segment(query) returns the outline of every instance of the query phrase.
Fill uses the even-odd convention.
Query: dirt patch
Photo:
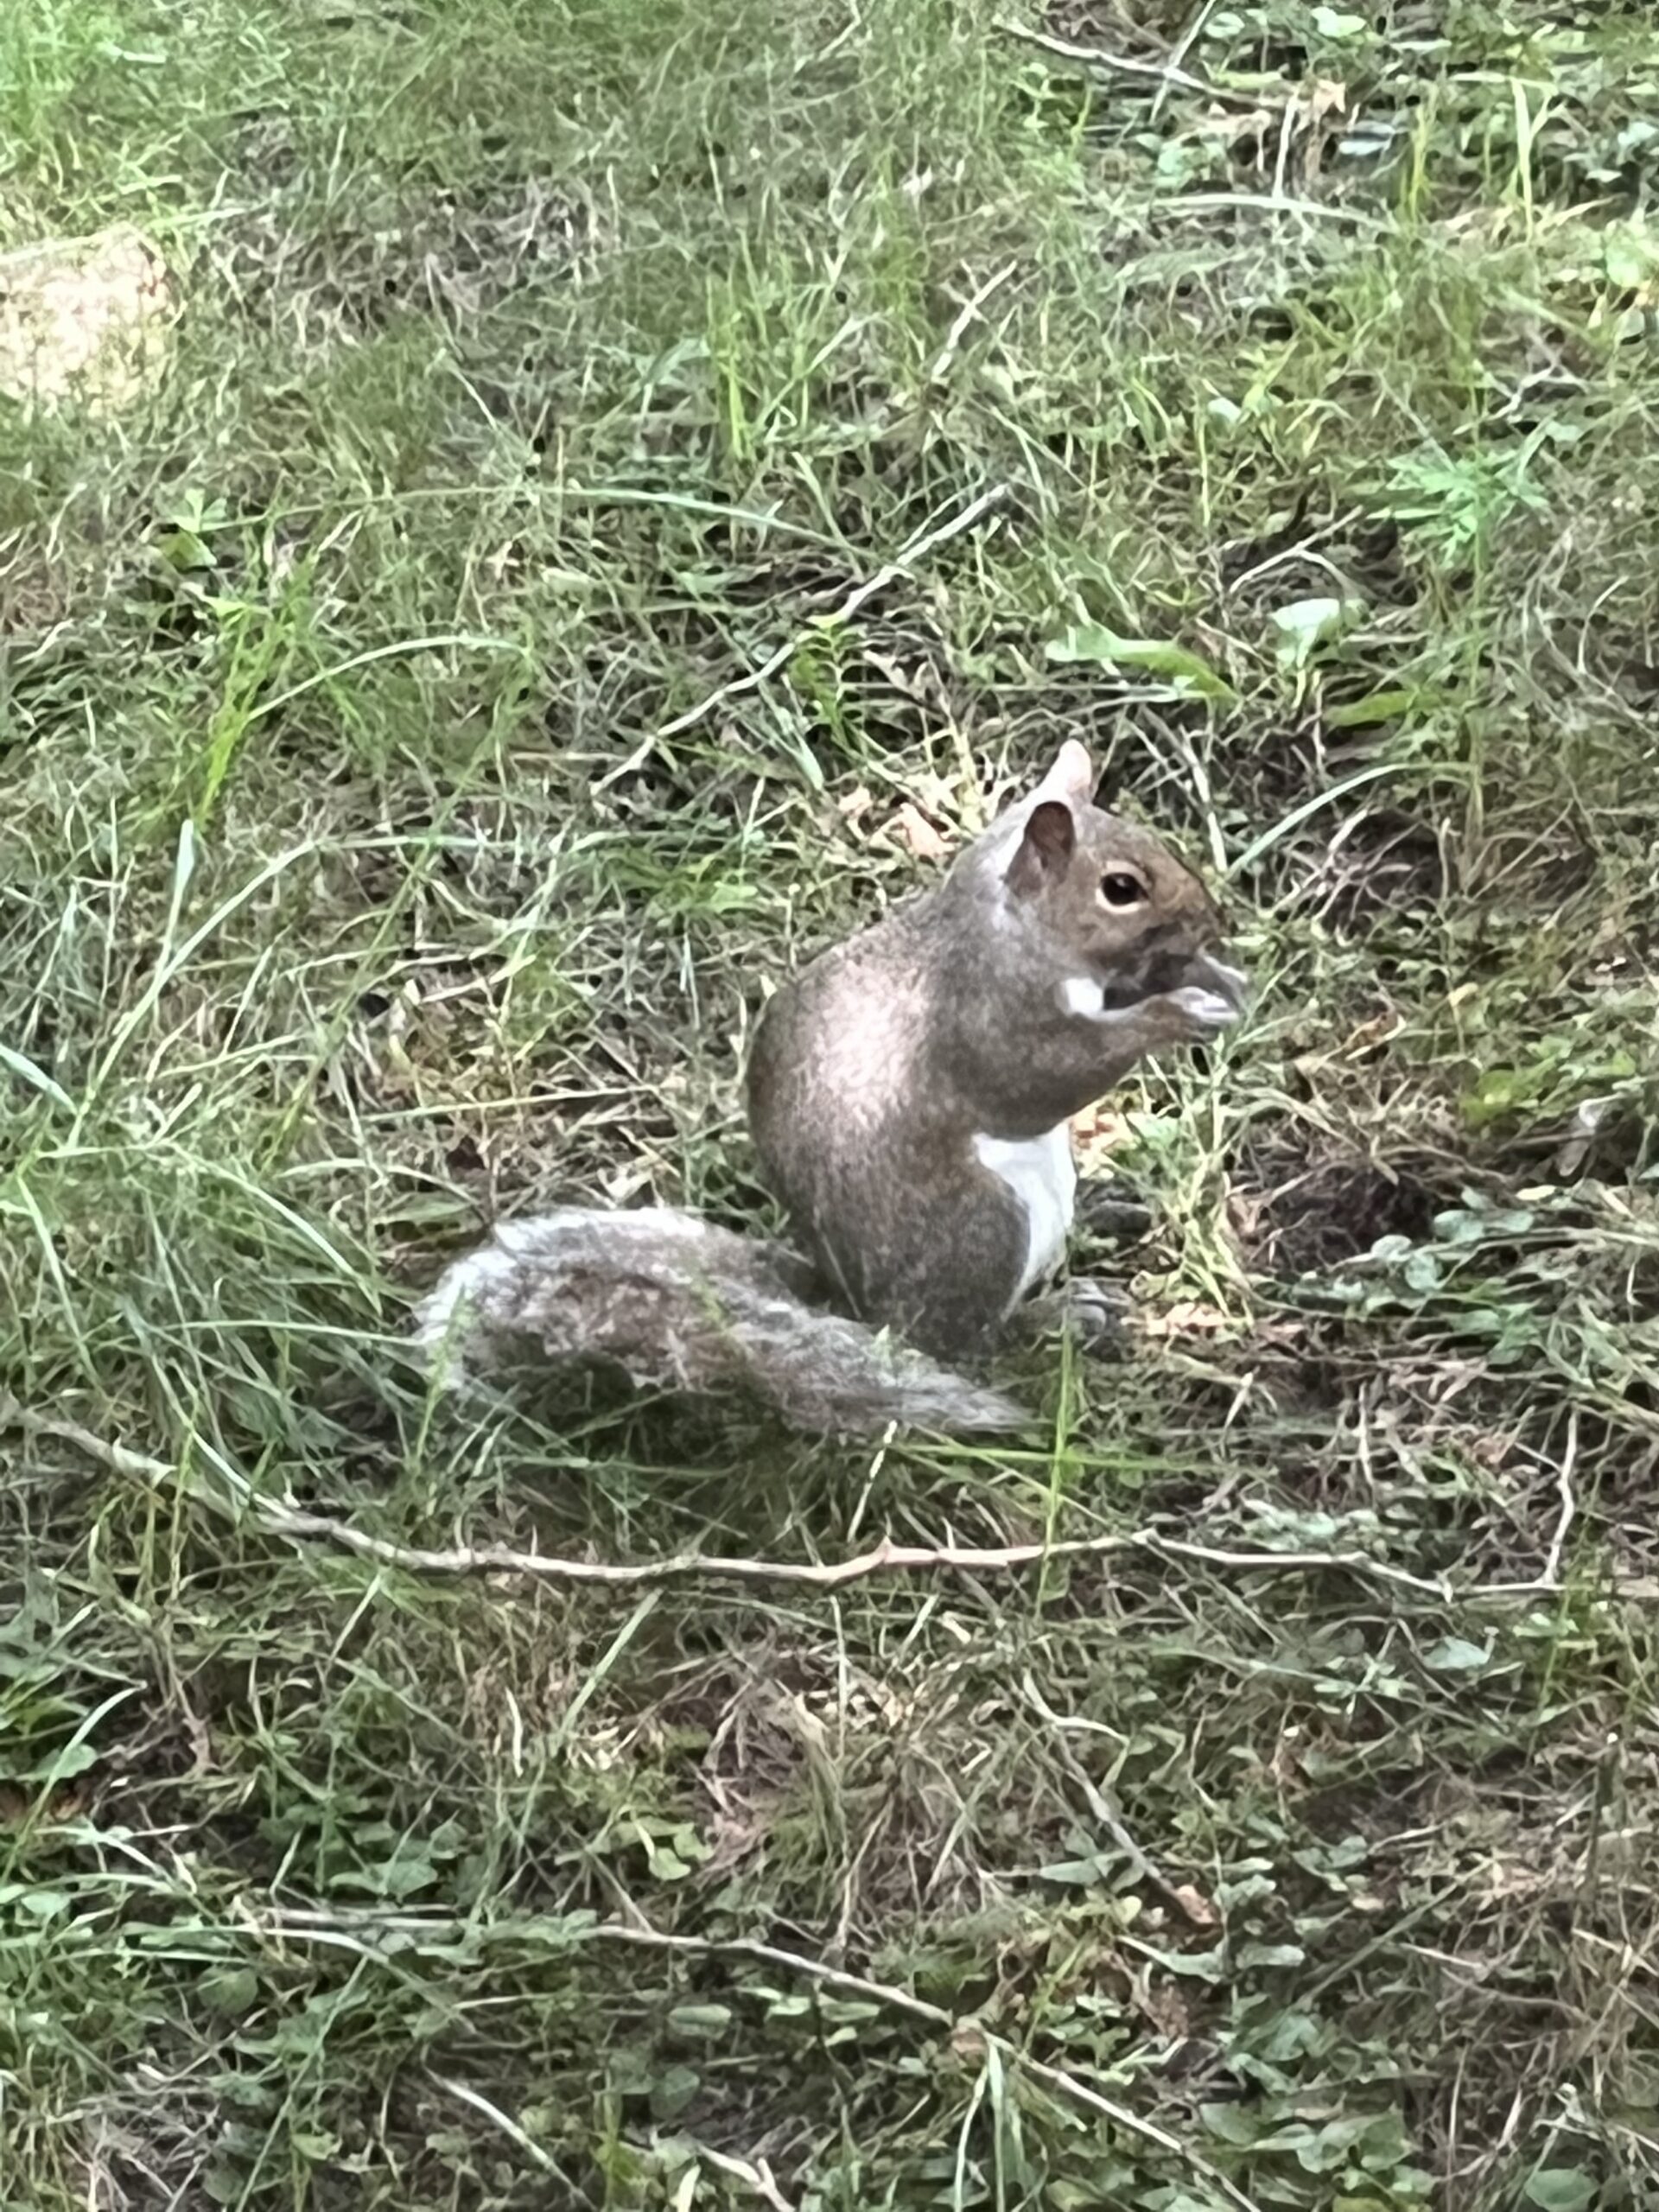
[[[1382,919],[1420,913],[1440,905],[1448,892],[1448,870],[1441,839],[1431,823],[1402,809],[1385,805],[1364,809],[1348,821],[1325,847],[1305,894],[1318,918],[1339,937],[1349,938]]]
[[[43,242],[0,256],[0,392],[35,405],[54,406],[73,399],[101,411],[113,411],[130,403],[156,381],[164,360],[165,334],[175,310],[173,287],[162,257],[153,245],[130,226],[120,226],[83,240]]]
[[[1387,1164],[1356,1154],[1313,1160],[1285,1153],[1263,1155],[1254,1163],[1255,1173],[1239,1185],[1235,1198],[1242,1243],[1253,1268],[1283,1277],[1317,1273],[1365,1253],[1383,1236],[1402,1236],[1417,1242],[1428,1236],[1434,1215],[1449,1200],[1424,1170],[1404,1162]]]

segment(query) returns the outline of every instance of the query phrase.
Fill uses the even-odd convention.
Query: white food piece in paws
[[[1230,1025],[1237,1019],[1238,1010],[1232,1002],[1219,994],[1197,986],[1186,986],[1171,994],[1173,1001],[1193,1020],[1207,1027],[1223,1027]]]
[[[1211,972],[1220,980],[1225,991],[1241,1007],[1249,993],[1249,979],[1244,971],[1228,965],[1211,956],[1205,956],[1205,964]]]

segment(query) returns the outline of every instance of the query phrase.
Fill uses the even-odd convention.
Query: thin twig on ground
[[[766,2159],[757,2158],[753,2163],[718,2151],[705,2143],[697,2143],[697,2155],[716,2169],[738,2181],[774,2212],[794,2212],[794,2208],[781,2192]]]
[[[1056,2093],[1164,2152],[1218,2190],[1241,2212],[1261,2212],[1255,2201],[1202,2153],[1162,2126],[1102,2093],[1069,2070],[1038,2059],[971,2015],[960,2017],[899,1986],[847,1971],[808,1955],[749,1938],[706,1938],[658,1929],[642,1919],[636,1922],[607,1921],[569,1929],[574,1942],[607,1942],[707,1959],[745,1960],[813,1981],[823,1988],[899,2012],[950,2037],[959,2050],[969,2051],[975,2044],[994,2048],[1006,2061]],[[418,1914],[380,1913],[375,1908],[321,1910],[278,1906],[264,1910],[258,1916],[285,1935],[301,1936],[335,1929],[384,1929],[401,1935],[446,1928],[447,1922]]]
[[[962,307],[929,371],[929,381],[937,384],[943,381],[955,360],[966,335],[989,299],[1016,271],[1020,264],[1009,261],[981,284]]]
[[[1202,32],[1216,3],[1216,0],[1201,0],[1200,5],[1169,51],[1166,65],[1166,71],[1180,72],[1188,53]],[[1167,74],[1154,99],[1151,114],[1154,122],[1160,113],[1173,80]]]
[[[489,2122],[541,2171],[569,2185],[567,2177],[549,2152],[501,2107],[474,2086],[458,2079],[429,2071],[428,2078],[442,2093],[469,2106]]]
[[[696,727],[722,705],[762,687],[785,667],[811,631],[829,624],[849,622],[871,601],[931,554],[975,527],[1007,499],[1010,486],[999,483],[979,493],[945,521],[911,540],[897,556],[870,577],[852,588],[834,608],[818,615],[785,639],[761,664],[717,688],[692,707],[652,732],[624,760],[594,780],[594,791],[601,791],[642,767],[657,746]]]
[[[232,1517],[244,1511],[266,1535],[290,1540],[321,1541],[383,1565],[416,1573],[453,1576],[495,1575],[619,1587],[696,1580],[789,1585],[832,1591],[884,1573],[1006,1571],[1071,1558],[1102,1558],[1124,1553],[1187,1560],[1243,1572],[1292,1572],[1342,1568],[1444,1601],[1452,1594],[1447,1587],[1354,1552],[1245,1552],[1205,1546],[1151,1530],[990,1547],[899,1545],[885,1539],[865,1552],[836,1560],[791,1562],[692,1552],[625,1562],[561,1557],[496,1545],[423,1548],[377,1536],[343,1521],[264,1496],[221,1466],[219,1471],[237,1500],[218,1497],[204,1482],[188,1480],[192,1496]],[[0,1400],[0,1426],[65,1442],[118,1474],[149,1484],[181,1480],[181,1471],[161,1460],[100,1439],[80,1425],[29,1412],[14,1401]]]
[[[1214,100],[1253,108],[1260,105],[1260,93],[1216,86],[1172,61],[1147,61],[1083,45],[1007,19],[999,19],[994,27],[1004,35],[1074,66],[1142,79],[1164,87],[1177,86]]]
[[[595,1923],[586,1934],[588,1939],[699,1955],[745,1958],[813,1980],[827,1988],[901,2011],[930,2025],[951,2032],[959,2024],[949,2011],[898,1986],[877,1981],[803,1955],[748,1938],[710,1939],[659,1931],[647,1923],[610,1921]]]
[[[1021,1690],[1027,1702],[1052,1732],[1054,1752],[1089,1806],[1091,1815],[1120,1847],[1137,1878],[1156,1889],[1188,1920],[1198,1918],[1194,1896],[1184,1892],[1163,1873],[1130,1833],[1109,1794],[1090,1777],[1066,1739],[1067,1719],[1052,1709],[1028,1672],[1022,1677]]]
[[[0,1428],[64,1442],[115,1473],[145,1483],[182,1482],[197,1501],[233,1520],[245,1514],[264,1535],[297,1541],[320,1541],[381,1565],[423,1575],[519,1577],[549,1582],[621,1587],[701,1580],[835,1590],[884,1573],[1006,1572],[1059,1560],[1128,1554],[1200,1564],[1245,1574],[1348,1573],[1388,1587],[1408,1591],[1447,1605],[1505,1600],[1549,1592],[1560,1586],[1548,1577],[1525,1582],[1463,1586],[1420,1576],[1356,1550],[1241,1550],[1198,1543],[1151,1529],[1092,1536],[982,1547],[901,1545],[885,1539],[865,1552],[838,1560],[789,1561],[691,1552],[625,1562],[546,1554],[492,1544],[439,1548],[409,1545],[378,1536],[341,1520],[263,1495],[221,1464],[216,1470],[231,1495],[219,1497],[208,1484],[159,1459],[107,1441],[79,1424],[39,1414],[0,1396]],[[1608,1584],[1608,1594],[1635,1602],[1659,1601],[1659,1582],[1634,1578]]]

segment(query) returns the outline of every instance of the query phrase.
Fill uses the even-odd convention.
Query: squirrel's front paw
[[[1079,1186],[1076,1207],[1076,1224],[1096,1242],[1122,1245],[1136,1242],[1149,1234],[1154,1218],[1151,1209],[1144,1201],[1128,1193],[1128,1186],[1115,1179],[1109,1180],[1088,1178]]]
[[[1198,987],[1186,987],[1171,995],[1173,1001],[1198,1030],[1205,1033],[1228,1027],[1238,1018],[1238,1009],[1220,995]]]
[[[1027,1310],[1030,1325],[1039,1333],[1067,1330],[1087,1355],[1096,1357],[1121,1357],[1127,1341],[1126,1324],[1132,1303],[1119,1287],[1094,1277],[1071,1277],[1055,1289],[1033,1300]]]
[[[1094,1277],[1077,1277],[1068,1280],[1059,1294],[1064,1320],[1085,1351],[1095,1357],[1116,1357],[1122,1353],[1131,1301],[1121,1287]]]

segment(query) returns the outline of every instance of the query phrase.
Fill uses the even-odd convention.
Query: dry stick
[[[541,2171],[564,2179],[560,2168],[544,2148],[532,2139],[519,2124],[477,2088],[462,2081],[429,2071],[428,2078],[442,2091],[475,2109],[514,2144]]]
[[[1579,1440],[1579,1414],[1576,1407],[1569,1411],[1567,1440],[1557,1476],[1558,1489],[1561,1502],[1559,1517],[1552,1537],[1542,1581],[1548,1588],[1559,1587],[1560,1567],[1567,1535],[1576,1512],[1576,1500],[1573,1479],[1578,1455]]]
[[[1008,20],[999,19],[994,26],[1000,33],[1069,63],[1154,80],[1163,87],[1176,86],[1214,99],[1253,108],[1260,105],[1259,94],[1214,85],[1185,70],[1173,60],[1161,63],[1141,60],[1084,46]]]
[[[1173,194],[1153,204],[1176,213],[1203,213],[1225,210],[1259,211],[1279,214],[1292,213],[1345,224],[1380,235],[1393,235],[1398,226],[1390,219],[1342,203],[1237,192],[1205,192]]]
[[[863,1999],[904,2012],[930,2026],[953,2032],[961,2024],[949,2011],[896,1986],[886,1984],[831,1966],[822,1961],[749,1938],[709,1939],[658,1930],[646,1923],[599,1922],[583,1932],[583,1940],[603,1940],[645,1948],[680,1952],[697,1956],[741,1958],[778,1967],[813,1980],[844,1995]]]
[[[1061,1763],[1079,1789],[1095,1818],[1123,1851],[1136,1878],[1155,1887],[1187,1920],[1198,1922],[1192,1896],[1185,1894],[1162,1872],[1133,1836],[1108,1793],[1094,1782],[1065,1738],[1069,1721],[1052,1709],[1027,1671],[1020,1685],[1027,1704],[1054,1732],[1054,1749]]]
[[[697,2156],[750,2189],[752,2192],[774,2212],[794,2212],[794,2209],[782,2194],[765,2158],[758,2158],[753,2164],[717,2151],[705,2142],[697,2142]]]
[[[441,1549],[406,1545],[377,1536],[346,1522],[263,1496],[221,1462],[216,1471],[263,1534],[290,1541],[321,1541],[358,1556],[417,1574],[518,1576],[544,1581],[621,1587],[699,1580],[787,1585],[830,1591],[882,1573],[1006,1571],[1068,1558],[1101,1558],[1125,1553],[1192,1562],[1246,1573],[1345,1572],[1449,1605],[1560,1593],[1555,1579],[1464,1587],[1412,1574],[1357,1551],[1239,1551],[1199,1544],[1152,1530],[993,1547],[898,1545],[885,1540],[866,1552],[836,1561],[786,1561],[690,1553],[625,1563],[574,1559],[486,1544]],[[167,1463],[105,1440],[79,1424],[41,1415],[0,1394],[0,1428],[65,1442],[117,1474],[147,1483],[183,1481],[192,1496],[224,1516],[235,1519],[237,1506]],[[1633,1578],[1611,1583],[1609,1594],[1643,1602],[1659,1600],[1659,1581]]]
[[[429,2072],[429,2078],[439,2089],[476,2109],[522,2151],[541,2171],[565,2182],[566,2177],[548,2152],[514,2120],[476,2088],[461,2080]],[[698,2155],[744,2184],[774,2212],[795,2212],[779,2190],[764,2158],[752,2164],[699,2144]]]
[[[1179,71],[1187,54],[1203,30],[1216,3],[1216,0],[1201,0],[1201,4],[1168,54],[1166,68]],[[1151,113],[1154,122],[1157,119],[1163,107],[1170,80],[1166,78],[1154,100]]]
[[[1129,2132],[1154,2143],[1189,2166],[1227,2197],[1242,2212],[1262,2212],[1254,2199],[1203,2155],[1165,2130],[1110,2100],[1065,2069],[1033,2058],[1001,2037],[986,2034],[985,2041],[995,2044],[1006,2057],[1029,2075]]]
[[[935,1570],[971,1572],[1006,1570],[1069,1558],[1102,1557],[1125,1552],[1185,1559],[1243,1572],[1313,1571],[1343,1567],[1448,1603],[1454,1594],[1448,1585],[1417,1577],[1356,1552],[1230,1552],[1170,1538],[1152,1531],[990,1547],[899,1545],[886,1539],[861,1554],[830,1561],[778,1561],[692,1552],[626,1563],[550,1556],[492,1545],[437,1549],[406,1546],[372,1535],[349,1524],[259,1499],[250,1492],[250,1505],[269,1534],[322,1540],[378,1563],[425,1573],[519,1575],[544,1580],[623,1586],[700,1579],[791,1585],[831,1591],[878,1574]]]
[[[905,575],[912,565],[972,528],[1007,499],[1009,486],[999,484],[982,493],[943,524],[915,538],[875,575],[853,588],[835,609],[814,618],[811,627],[851,620],[868,601]],[[626,759],[596,779],[593,789],[601,791],[641,767],[658,745],[695,727],[721,706],[763,686],[793,658],[807,631],[793,632],[760,665],[720,686],[696,704],[646,736]]]
[[[930,382],[941,383],[956,359],[969,329],[981,316],[981,311],[995,292],[1015,273],[1020,264],[1010,261],[980,285],[962,308],[929,372]]]
[[[612,1942],[632,1947],[707,1958],[749,1960],[816,1982],[827,1989],[898,2011],[947,2035],[994,2048],[1011,2063],[1059,2094],[1175,2158],[1219,2190],[1242,2212],[1261,2212],[1255,2201],[1199,2152],[1163,2127],[1109,2098],[1066,2070],[1035,2058],[971,2016],[960,2017],[905,1989],[830,1966],[821,1960],[750,1938],[712,1939],[658,1930],[646,1923],[609,1921],[572,1932],[577,1941]],[[280,1907],[260,1916],[296,1933],[331,1926],[416,1928],[429,1924],[408,1915],[378,1916],[372,1909],[331,1912]]]
[[[995,1547],[905,1546],[885,1540],[861,1554],[830,1561],[778,1561],[692,1552],[623,1563],[543,1554],[498,1545],[465,1546],[442,1549],[407,1545],[372,1535],[350,1523],[259,1495],[244,1478],[219,1471],[263,1533],[283,1539],[322,1541],[363,1558],[413,1573],[457,1576],[493,1574],[619,1587],[699,1579],[793,1585],[831,1591],[880,1573],[938,1569],[972,1572],[1015,1568],[1071,1557],[1102,1557],[1125,1551],[1185,1558],[1246,1572],[1347,1567],[1446,1601],[1449,1588],[1355,1553],[1228,1552],[1147,1531]],[[113,1471],[150,1483],[177,1480],[181,1471],[162,1461],[106,1442],[82,1426],[29,1413],[11,1401],[0,1398],[0,1426],[68,1443]],[[203,1503],[234,1518],[234,1507],[199,1484],[189,1486]]]

